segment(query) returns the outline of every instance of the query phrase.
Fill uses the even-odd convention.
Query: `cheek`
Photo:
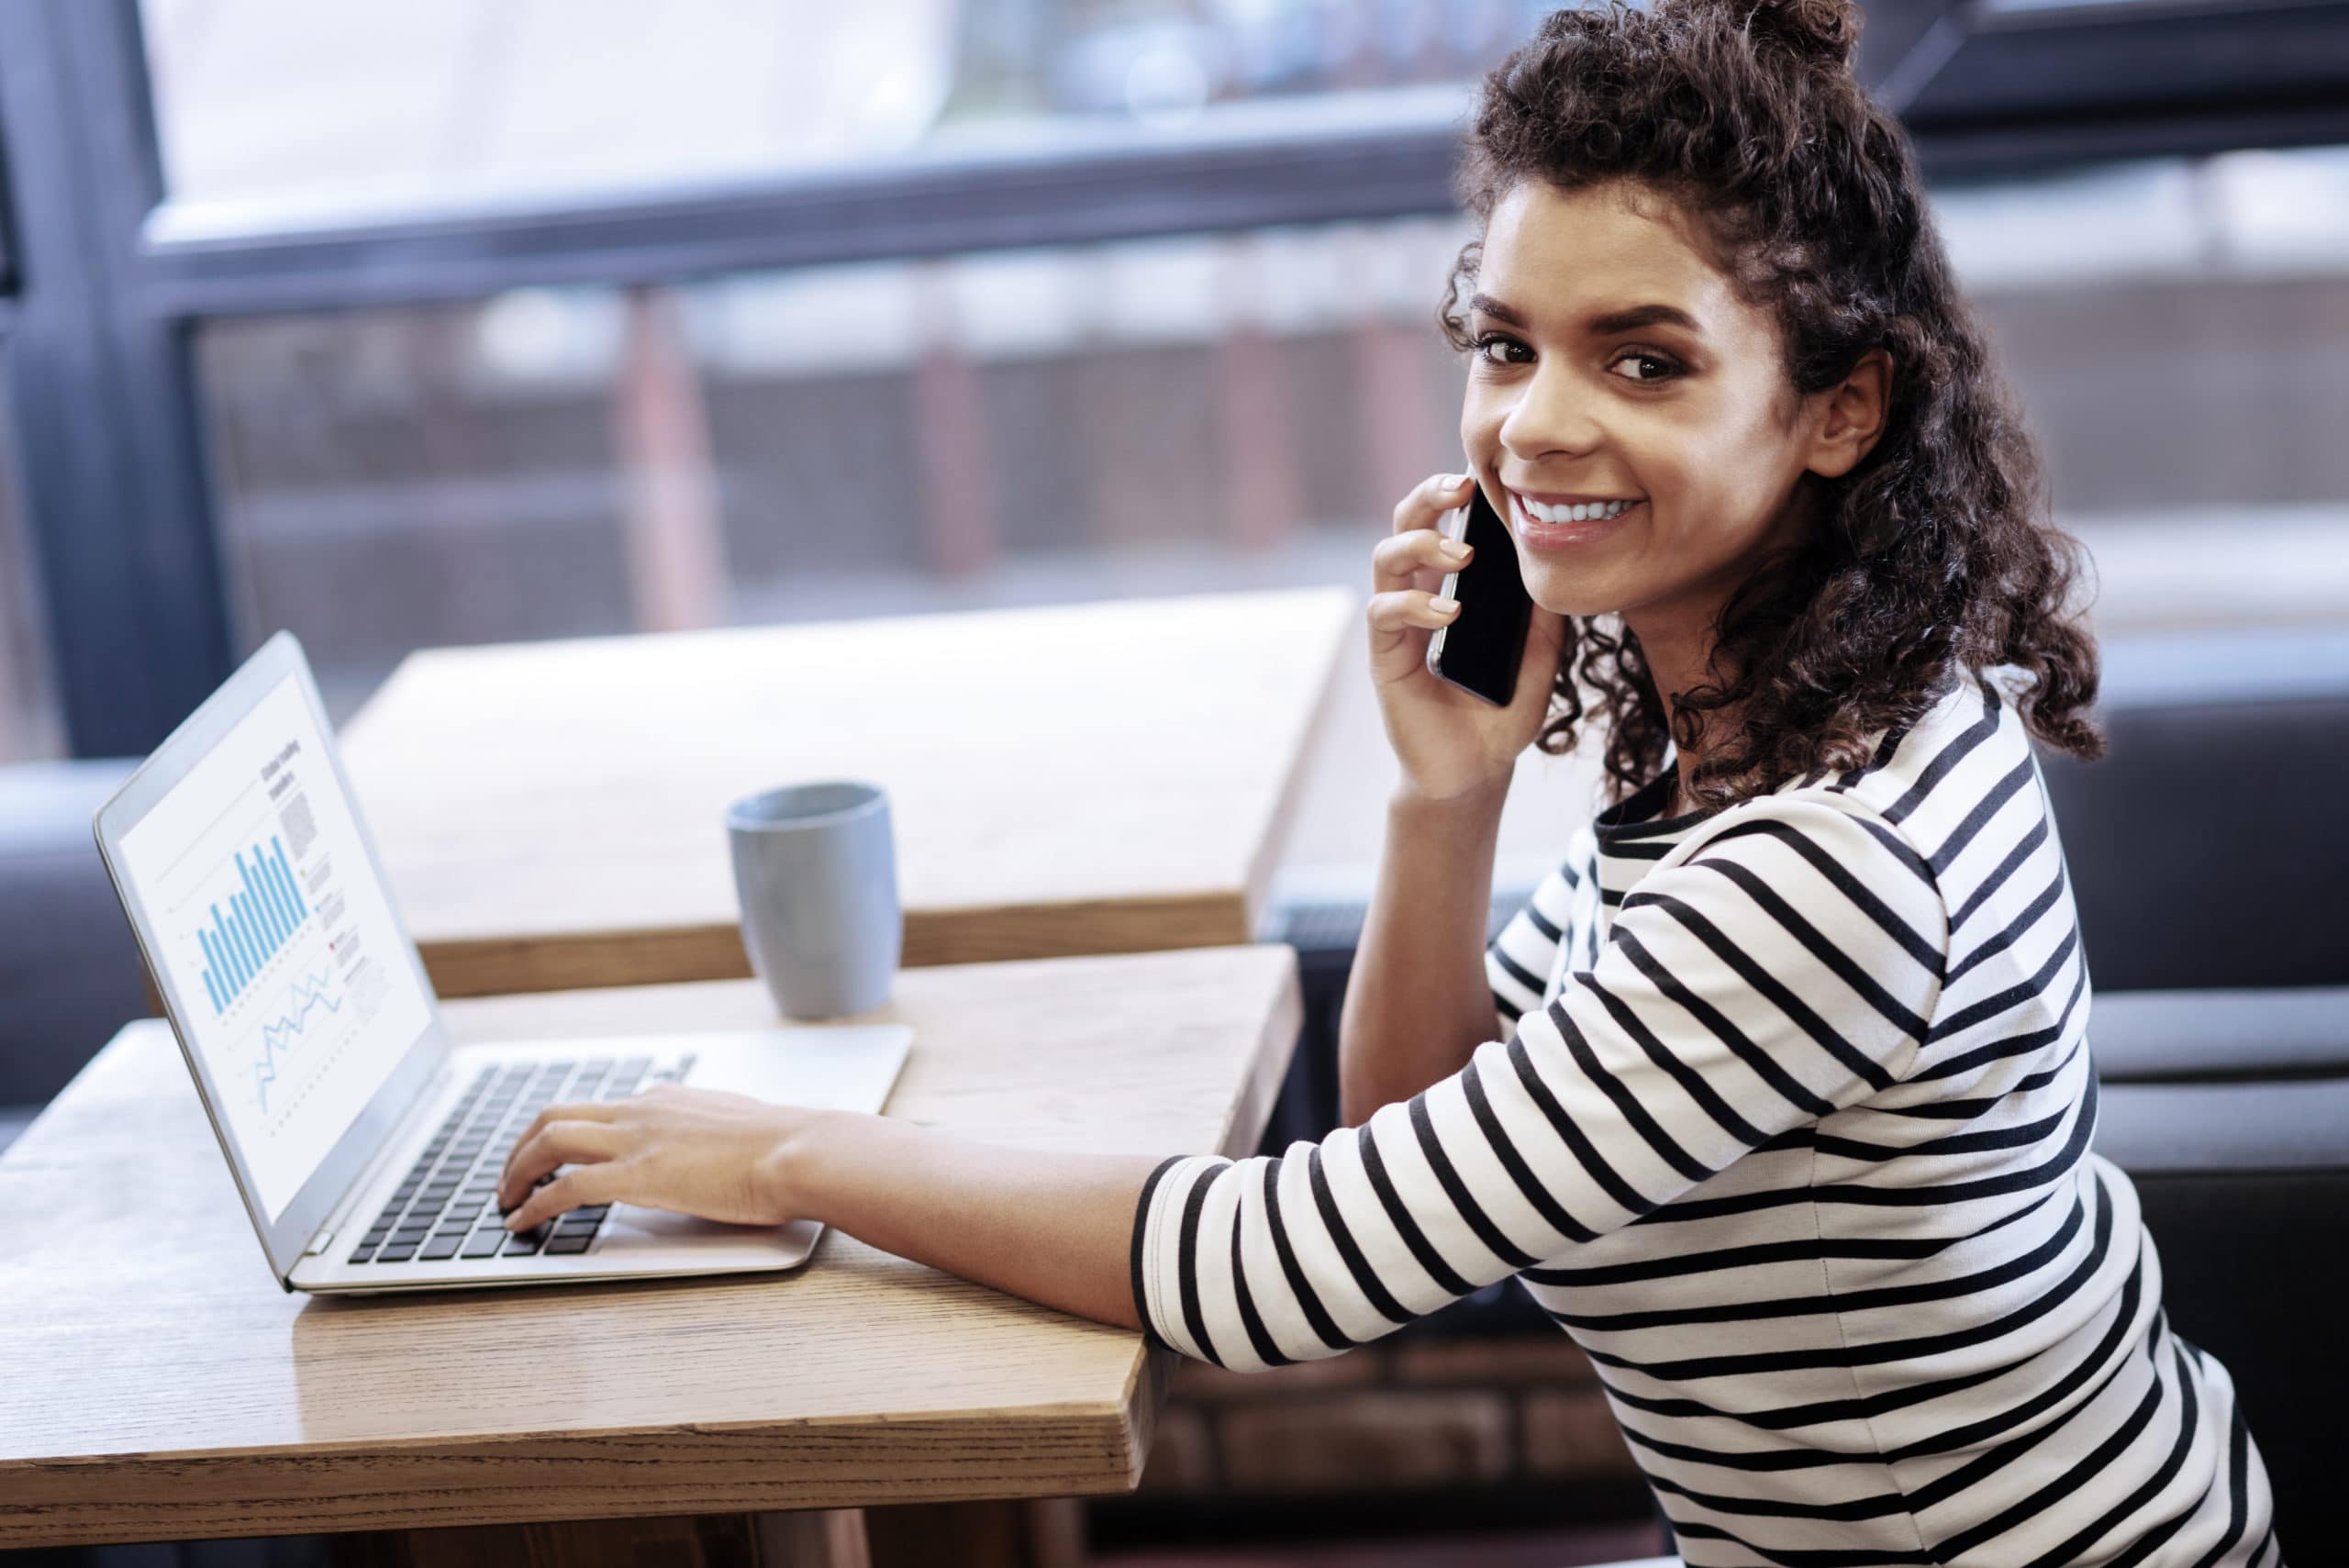
[[[1459,428],[1460,439],[1464,451],[1481,458],[1497,450],[1497,432],[1506,410],[1496,406],[1489,397],[1481,395],[1473,382],[1463,402]]]

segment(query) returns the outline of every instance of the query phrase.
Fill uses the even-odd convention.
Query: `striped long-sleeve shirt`
[[[2090,1151],[2097,1093],[2087,1041],[2090,987],[2055,822],[2020,717],[1996,679],[1962,671],[1917,725],[1884,734],[1867,767],[1810,776],[1733,806],[1656,820],[1672,772],[1596,817],[1486,952],[1497,1029],[1458,1073],[1352,1127],[1270,1158],[1177,1157],[1160,1165],[1141,1195],[1131,1255],[1136,1306],[1152,1337],[1183,1353],[1245,1371],[1340,1353],[1512,1274],[1587,1352],[1692,1568],[1733,1565],[2278,1564],[2267,1479],[2222,1365],[2179,1337],[2162,1313],[2159,1263],[2127,1176]]]

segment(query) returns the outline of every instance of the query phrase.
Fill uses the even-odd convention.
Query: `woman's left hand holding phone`
[[[1403,790],[1416,799],[1438,803],[1507,792],[1518,756],[1535,740],[1545,717],[1564,634],[1563,617],[1534,606],[1513,702],[1499,708],[1437,678],[1426,669],[1427,651],[1436,628],[1451,624],[1459,611],[1437,609],[1430,590],[1467,562],[1474,551],[1442,532],[1445,517],[1470,503],[1474,480],[1467,475],[1436,475],[1408,493],[1394,509],[1392,532],[1373,549],[1373,591],[1367,608],[1373,685],[1389,743],[1401,767]]]

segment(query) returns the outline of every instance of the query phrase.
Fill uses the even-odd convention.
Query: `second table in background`
[[[778,784],[823,778],[866,778],[890,792],[908,966],[1248,943],[1262,905],[1362,600],[1352,589],[1332,587],[427,651],[410,656],[344,729],[341,748],[399,907],[443,996],[748,976],[722,816],[732,799]]]

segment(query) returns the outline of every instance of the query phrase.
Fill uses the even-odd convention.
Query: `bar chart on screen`
[[[272,1207],[291,1196],[430,1018],[386,896],[377,883],[324,737],[300,690],[291,682],[262,700],[122,840],[147,916],[160,934],[179,1022],[247,1167]]]
[[[230,914],[224,915],[217,901],[210,905],[211,927],[197,929],[196,937],[207,961],[202,975],[215,1014],[222,1013],[250,982],[259,964],[266,964],[306,923],[310,913],[286,864],[282,840],[273,834],[267,850],[254,846],[250,865],[242,851],[236,855],[236,870],[243,890],[230,895]]]

